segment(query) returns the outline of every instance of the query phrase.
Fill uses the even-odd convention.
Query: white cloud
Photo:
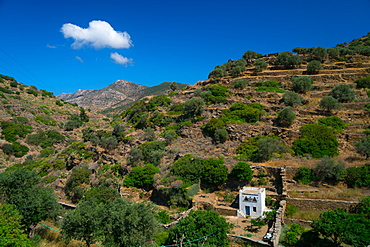
[[[81,57],[77,56],[76,55],[76,59],[82,63],[84,63],[84,61]]]
[[[49,48],[50,48],[54,49],[58,47],[47,44],[46,46]]]
[[[115,31],[110,24],[104,21],[95,20],[90,22],[88,28],[82,28],[76,25],[69,23],[64,24],[61,29],[61,31],[64,35],[65,38],[74,38],[74,42],[71,47],[75,49],[79,49],[85,46],[90,46],[96,49],[105,48],[113,48],[117,49],[128,48],[132,46],[132,41],[130,35],[126,32]]]
[[[114,62],[121,65],[128,66],[130,64],[132,64],[133,60],[130,58],[124,57],[116,52],[110,54],[110,58],[114,60]]]

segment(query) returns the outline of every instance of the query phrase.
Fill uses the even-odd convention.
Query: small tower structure
[[[239,210],[245,214],[245,215],[255,217],[259,217],[263,215],[263,213],[266,209],[265,205],[265,201],[266,195],[265,188],[245,187],[243,187],[243,189],[239,191]]]

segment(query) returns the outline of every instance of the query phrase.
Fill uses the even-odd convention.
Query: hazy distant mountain
[[[80,106],[86,108],[99,111],[105,110],[108,112],[115,112],[114,108],[124,109],[128,105],[146,96],[163,94],[170,90],[170,82],[165,82],[157,86],[149,87],[123,80],[119,80],[102,89],[98,90],[79,90],[75,93],[63,93],[55,97],[64,100],[71,103],[76,103]],[[178,83],[179,88],[185,87],[187,85]]]

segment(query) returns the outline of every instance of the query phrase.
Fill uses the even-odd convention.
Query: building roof
[[[243,189],[241,191],[242,193],[253,194],[263,193],[265,190],[265,188],[248,187],[247,187],[243,187]]]

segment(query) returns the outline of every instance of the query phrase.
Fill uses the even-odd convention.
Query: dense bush
[[[311,184],[311,182],[315,180],[315,178],[313,170],[311,168],[302,166],[303,167],[299,167],[299,169],[295,176],[294,177],[295,180],[302,184],[306,184],[307,185]]]
[[[247,105],[243,103],[239,102],[238,103],[234,103],[230,108],[223,111],[223,112],[225,116],[220,119],[226,123],[243,123],[247,122],[250,123],[254,123],[260,120],[261,113],[263,109],[263,106],[257,103],[252,103]]]
[[[158,168],[151,164],[147,164],[143,167],[141,166],[137,166],[132,169],[130,173],[126,176],[124,181],[123,184],[124,186],[141,188],[150,189],[153,187],[154,181],[154,175],[159,172]]]
[[[22,138],[26,137],[26,135],[32,132],[32,127],[30,126],[25,125],[21,124],[17,124],[7,121],[1,121],[0,124],[0,128],[1,126],[2,130],[1,134],[4,135],[6,141],[13,142],[17,140],[19,138],[17,137]]]
[[[118,141],[116,137],[114,136],[110,136],[112,137],[102,137],[101,139],[100,146],[105,149],[110,150],[111,150],[115,149],[118,145]]]
[[[305,93],[311,90],[313,82],[313,81],[310,77],[304,76],[294,76],[296,77],[292,77],[292,90],[298,93]]]
[[[172,130],[168,130],[163,132],[163,137],[168,145],[172,143],[176,138],[177,140],[178,135],[177,135],[176,131]]]
[[[143,156],[143,160],[148,163],[151,163],[156,166],[159,165],[160,161],[160,160],[164,154],[163,152],[166,146],[166,143],[161,141],[151,141],[139,145],[138,148],[141,152]]]
[[[249,51],[251,50],[247,51],[243,54],[242,58],[248,62],[249,63],[251,63],[253,59],[257,59],[262,57],[263,55],[259,53],[257,53],[253,51]]]
[[[316,177],[318,181],[325,182],[329,184],[334,185],[338,184],[343,179],[345,175],[345,165],[342,161],[337,162],[331,158],[325,156],[318,162],[316,166],[313,170]]]
[[[150,111],[156,110],[158,107],[165,106],[169,106],[171,99],[164,95],[158,95],[153,97],[152,97],[146,105],[147,109]]]
[[[333,128],[334,131],[339,133],[343,132],[343,128],[349,125],[350,124],[345,123],[342,119],[336,116],[332,116],[328,117],[320,118],[317,123],[323,125]]]
[[[370,187],[370,165],[366,163],[366,165],[358,167],[350,167],[346,169],[346,175],[344,179],[345,182],[348,186],[349,187],[353,188],[358,187],[356,188],[366,187]]]
[[[310,74],[318,74],[323,68],[320,61],[314,60],[310,62],[309,62],[307,66],[307,73]]]
[[[244,180],[248,182],[252,180],[253,176],[253,171],[250,167],[250,164],[243,162],[238,162],[230,174],[231,176],[236,178],[240,180]]]
[[[340,110],[341,108],[341,104],[338,102],[339,101],[331,96],[324,96],[321,100],[319,104],[319,107],[327,111],[336,110]]]
[[[217,103],[221,103],[225,102],[228,92],[228,88],[224,86],[218,84],[214,84],[207,87],[201,94],[201,96],[207,104],[208,103],[214,104]]]
[[[36,121],[38,121],[46,125],[55,126],[57,122],[57,121],[52,118],[49,116],[37,116],[33,119]]]
[[[29,94],[31,94],[35,96],[36,98],[38,95],[38,91],[32,89],[28,89],[25,91]]]
[[[83,188],[80,186],[83,184],[90,184],[90,176],[91,172],[85,167],[76,167],[74,168],[73,168],[71,176],[68,178],[64,189],[65,189],[66,194],[72,199],[72,202],[77,202],[82,198],[83,194]]]
[[[236,89],[244,89],[247,85],[249,82],[249,80],[245,79],[238,79],[231,82],[231,87],[235,88]]]
[[[257,141],[257,147],[258,149],[254,156],[254,159],[259,162],[267,161],[271,159],[273,156],[280,155],[289,151],[285,144],[280,140],[276,138],[268,137],[264,138],[262,138]]]
[[[301,95],[295,92],[291,91],[286,91],[284,95],[283,96],[283,100],[286,105],[294,107],[302,104],[303,99]]]
[[[257,87],[256,91],[259,92],[273,92],[282,93],[286,90],[281,89],[281,83],[277,81],[273,80],[269,80],[267,81],[257,82],[253,85]]]
[[[223,129],[226,130],[226,126],[225,122],[220,119],[216,118],[213,118],[204,125],[202,127],[203,132],[208,136],[212,138],[215,138],[215,134],[217,130]]]
[[[280,52],[276,59],[276,64],[281,65],[282,65],[284,69],[290,69],[295,68],[301,65],[302,61],[299,57],[294,55],[290,52],[282,52],[281,54]]]
[[[227,179],[227,175],[228,173],[227,168],[224,164],[224,160],[222,158],[216,159],[208,158],[210,159],[203,159],[195,157],[191,155],[185,155],[185,156],[176,161],[171,167],[173,171],[174,175],[179,176],[184,182],[192,184],[197,183],[200,179],[202,183],[213,185],[223,184]]]
[[[63,143],[65,140],[65,136],[61,134],[57,131],[53,130],[43,131],[44,130],[39,130],[36,134],[32,134],[27,136],[27,143],[34,145],[40,146],[43,148],[50,147],[54,144],[59,143]]]
[[[82,122],[77,120],[71,120],[67,121],[64,125],[64,130],[69,131],[71,131],[82,126]]]
[[[224,68],[218,67],[220,68],[216,68],[209,73],[208,77],[209,79],[214,78],[218,78],[226,76],[226,72]]]
[[[301,137],[297,139],[293,142],[293,148],[296,155],[302,155],[309,154],[316,158],[327,156],[334,156],[338,155],[338,148],[339,144],[334,133],[332,129],[327,127],[323,125],[315,124],[307,124],[300,128]]]
[[[3,146],[1,148],[5,154],[12,155],[13,155],[16,157],[22,157],[26,154],[28,153],[29,149],[28,147],[17,142],[13,142],[12,144],[3,144]]]
[[[369,159],[370,155],[370,137],[362,137],[361,141],[360,141],[356,143],[355,144],[356,149],[358,153],[364,156],[366,156],[366,159]]]
[[[296,117],[296,115],[291,107],[289,106],[290,107],[286,107],[277,113],[277,121],[278,121],[280,125],[284,126],[288,126],[292,125]]]
[[[338,101],[342,103],[345,102],[350,102],[354,100],[355,98],[355,91],[351,89],[349,85],[347,84],[339,84],[332,89],[329,95],[338,100]]]
[[[354,83],[358,84],[357,85],[357,88],[370,88],[370,75],[369,77],[361,78],[354,81]]]
[[[201,115],[204,109],[204,104],[205,104],[202,98],[198,97],[194,97],[196,98],[192,98],[184,102],[184,110],[185,114],[187,114],[193,116]]]
[[[268,65],[265,61],[264,59],[260,58],[258,59],[256,59],[253,63],[255,67],[255,71],[258,72],[260,72],[268,67]]]

